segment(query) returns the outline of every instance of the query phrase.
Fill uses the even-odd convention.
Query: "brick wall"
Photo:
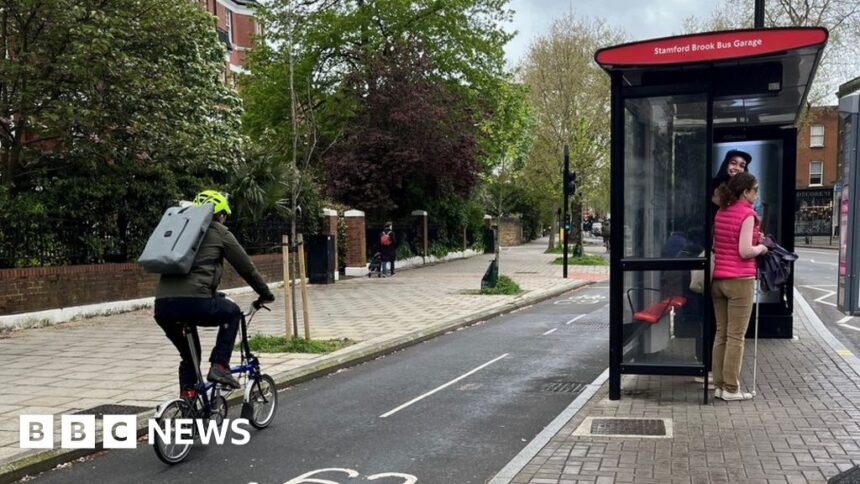
[[[143,298],[153,296],[158,276],[144,273],[137,263],[126,263],[15,269],[0,269],[0,315],[4,315],[98,303]],[[281,253],[250,257],[267,282],[283,281]],[[227,262],[220,288],[228,289],[247,285]]]
[[[521,219],[517,218],[503,218],[502,221],[500,231],[500,244],[503,246],[512,246],[521,245],[523,242],[523,228]]]
[[[364,268],[367,262],[366,247],[365,218],[362,216],[345,216],[346,232],[346,267],[357,267]]]
[[[809,167],[811,161],[823,161],[822,187],[832,187],[838,177],[837,168],[838,146],[838,106],[833,106],[811,107],[803,125],[798,128],[797,145],[797,159],[796,188],[809,188]],[[824,125],[824,140],[823,147],[810,147],[810,131],[813,124]]]

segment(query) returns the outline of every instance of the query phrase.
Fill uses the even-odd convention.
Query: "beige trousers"
[[[717,279],[712,281],[712,296],[716,326],[716,332],[713,348],[712,370],[715,388],[734,393],[739,391],[739,375],[741,370],[745,338],[752,310],[755,282],[755,278],[739,278],[735,279]]]

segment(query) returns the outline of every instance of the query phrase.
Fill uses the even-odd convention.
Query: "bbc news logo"
[[[151,446],[157,438],[166,443],[185,444],[192,444],[196,435],[203,445],[215,444],[224,445],[228,440],[233,445],[246,445],[250,440],[249,423],[247,419],[225,419],[219,424],[212,420],[184,419],[165,420],[161,426],[155,419],[148,419],[147,440]],[[69,449],[95,449],[97,432],[96,415],[60,415],[60,448]],[[54,415],[20,415],[19,420],[19,440],[21,448],[34,449],[54,449]],[[137,445],[137,415],[103,415],[102,437],[103,449],[134,449]]]

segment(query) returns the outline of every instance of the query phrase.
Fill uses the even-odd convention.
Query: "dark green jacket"
[[[215,296],[222,276],[224,258],[228,261],[242,278],[260,295],[269,295],[271,292],[255,266],[234,236],[223,224],[213,220],[210,224],[201,244],[194,264],[189,274],[177,275],[162,275],[157,288],[156,299],[179,297],[210,298]]]

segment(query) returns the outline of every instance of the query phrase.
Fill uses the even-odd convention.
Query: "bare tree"
[[[856,0],[771,0],[765,4],[765,27],[810,26],[826,27],[831,33],[808,98],[808,103],[812,105],[831,104],[835,102],[835,94],[839,85],[857,76],[860,58],[860,3]],[[683,29],[685,33],[746,28],[753,28],[754,0],[722,0],[707,18],[690,17],[685,21]]]

